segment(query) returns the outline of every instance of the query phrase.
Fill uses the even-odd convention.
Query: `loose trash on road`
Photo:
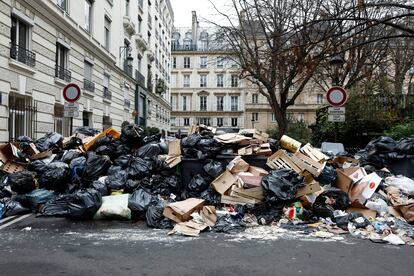
[[[160,135],[142,136],[143,130],[133,124],[123,125],[121,132],[111,128],[99,133],[89,128],[80,128],[69,138],[56,133],[49,133],[37,140],[22,136],[10,143],[0,144],[0,218],[33,212],[43,217],[54,216],[77,220],[144,220],[150,228],[170,229],[168,233],[195,237],[207,231],[234,233],[259,225],[269,225],[294,231],[299,228],[313,237],[324,239],[347,233],[354,237],[396,245],[413,244],[414,234],[414,181],[410,172],[394,166],[393,160],[400,162],[412,162],[414,151],[414,138],[405,138],[397,142],[388,137],[381,137],[372,141],[354,156],[345,152],[321,151],[305,141],[297,141],[285,135],[279,141],[272,139],[265,133],[252,129],[244,129],[236,133],[215,134],[216,129],[202,125],[192,126],[187,137],[162,143]]]

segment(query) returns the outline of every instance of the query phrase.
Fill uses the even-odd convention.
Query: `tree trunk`
[[[275,117],[278,124],[278,128],[279,138],[285,134],[287,132],[288,128],[288,121],[286,117],[286,109],[272,107],[274,114],[275,112]]]

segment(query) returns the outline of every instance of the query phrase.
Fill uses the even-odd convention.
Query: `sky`
[[[175,27],[187,27],[191,26],[192,15],[191,12],[196,10],[199,21],[202,25],[205,19],[217,21],[223,18],[218,14],[209,0],[170,0],[172,7],[174,11],[174,22]],[[226,10],[225,0],[212,0],[219,10]]]

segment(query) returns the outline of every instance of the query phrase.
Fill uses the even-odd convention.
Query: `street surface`
[[[57,218],[36,218],[32,215],[0,230],[0,275],[413,275],[414,267],[412,259],[414,255],[414,248],[410,246],[400,247],[373,243],[369,241],[352,239],[347,235],[340,241],[310,238],[305,235],[291,235],[289,231],[279,235],[270,233],[269,227],[264,227],[242,233],[232,234],[212,233],[202,233],[198,239],[179,236],[166,236],[167,230],[148,229],[144,223],[105,221],[76,222]]]

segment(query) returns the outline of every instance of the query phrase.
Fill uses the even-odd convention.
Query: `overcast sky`
[[[207,18],[209,20],[220,20],[221,16],[219,16],[209,0],[170,0],[174,11],[175,27],[187,27],[191,26],[192,15],[191,14],[192,11],[196,11],[200,22],[202,25],[203,18]],[[221,10],[226,8],[224,3],[227,2],[224,0],[212,0],[215,5]]]

